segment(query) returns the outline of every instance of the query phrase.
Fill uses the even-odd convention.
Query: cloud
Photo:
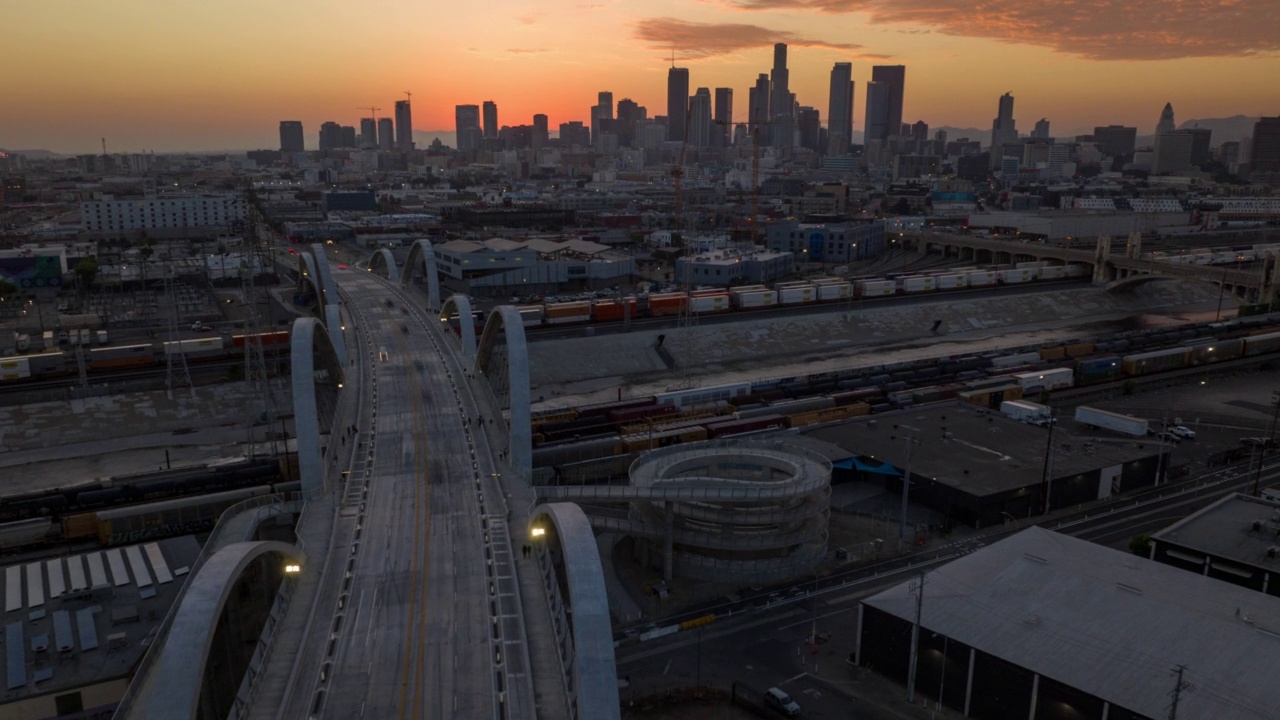
[[[539,54],[548,52],[547,48],[508,48],[504,51],[510,54]]]
[[[803,11],[828,14],[865,13],[872,23],[899,23],[934,28],[940,33],[1047,47],[1063,53],[1096,60],[1161,60],[1200,57],[1250,56],[1280,51],[1280,25],[1274,0],[1039,0],[984,0],[980,5],[968,0],[727,0],[732,7],[744,10]]]
[[[697,23],[664,17],[643,19],[635,23],[635,36],[656,48],[667,50],[674,48],[678,59],[698,59],[726,55],[740,50],[772,46],[776,43],[783,42],[793,46],[815,47],[839,50],[862,56],[858,51],[863,46],[850,43],[838,43],[800,36],[792,32],[775,30],[751,24],[715,23]]]

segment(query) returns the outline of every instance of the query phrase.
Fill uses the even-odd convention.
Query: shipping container
[[[1191,352],[1188,348],[1182,347],[1126,355],[1123,359],[1123,371],[1126,376],[1133,377],[1183,368],[1188,365]]]
[[[896,282],[889,280],[861,280],[855,283],[858,297],[878,297],[894,295],[896,292]]]
[[[1052,419],[1052,410],[1047,406],[1029,401],[1017,400],[1006,400],[1000,404],[999,410],[1003,414],[1017,421],[1040,425],[1049,423]]]
[[[834,282],[827,282],[817,285],[817,299],[824,302],[829,301],[836,301],[851,298],[851,284],[847,282],[832,279]]]
[[[675,415],[679,410],[673,405],[649,405],[651,406],[622,409],[616,409],[609,412],[607,416],[611,422],[620,425],[631,424],[641,420]]]
[[[44,331],[42,334],[43,350],[48,351],[56,347],[56,341],[53,331]]]
[[[1035,270],[1025,268],[1021,269],[1009,269],[998,271],[998,278],[1001,283],[1008,284],[1015,284],[1028,282],[1035,279]]]
[[[1280,332],[1274,332],[1250,336],[1245,339],[1245,355],[1250,357],[1273,352],[1280,351]]]
[[[94,370],[115,369],[133,367],[145,367],[159,363],[152,345],[148,344],[139,345],[117,346],[95,348],[89,351],[88,368]]]
[[[98,346],[107,345],[109,339],[107,330],[96,330],[96,339]]]
[[[842,421],[854,417],[870,414],[870,406],[864,403],[854,405],[838,406],[814,411],[791,414],[787,416],[788,427],[797,428],[818,424]]]
[[[1148,420],[1085,406],[1078,406],[1075,411],[1075,418],[1076,422],[1092,427],[1105,429],[1135,437],[1145,437],[1148,433]]]
[[[683,293],[668,293],[657,295],[650,295],[648,299],[649,313],[654,316],[668,316],[681,314],[687,302],[687,296]]]
[[[1121,357],[1113,355],[1105,355],[1105,356],[1081,359],[1077,361],[1076,370],[1078,384],[1090,384],[1115,380],[1122,376],[1123,368]]]
[[[31,375],[30,363],[27,357],[12,357],[0,359],[0,380],[8,381],[29,378]]]
[[[596,300],[593,305],[592,318],[596,321],[619,321],[629,318],[637,318],[637,299],[633,296],[628,296],[620,299],[614,299]]]
[[[1236,338],[1224,340],[1216,340],[1210,343],[1197,343],[1191,347],[1191,363],[1198,365],[1239,358],[1244,354],[1245,338]]]
[[[997,277],[996,271],[986,270],[980,270],[967,273],[967,286],[972,287],[986,286],[995,284]]]
[[[1067,264],[1065,273],[1066,277],[1083,277],[1089,274],[1089,268],[1084,265],[1076,264]]]
[[[778,291],[778,303],[781,305],[790,305],[810,303],[816,301],[816,288],[811,285],[802,285],[798,286],[781,288]]]
[[[690,298],[690,312],[696,314],[723,312],[730,310],[729,294],[725,293],[712,295],[697,296]]]
[[[209,337],[175,341],[163,342],[164,355],[168,356],[181,354],[189,358],[198,357],[209,357],[223,354],[223,339],[219,337]]]
[[[287,347],[290,343],[290,336],[288,331],[272,331],[272,332],[257,333],[258,343],[265,349],[277,349],[283,347]],[[252,336],[241,334],[239,335],[233,335],[231,339],[231,346],[237,348],[243,348]]]
[[[1093,343],[1087,342],[1081,343],[1073,343],[1065,346],[1066,355],[1069,357],[1078,357],[1088,355],[1094,352],[1095,347]]]
[[[914,293],[931,291],[935,289],[934,277],[926,276],[915,276],[911,277],[902,278],[898,281],[899,289],[904,292],[909,293]]]
[[[1038,352],[1025,352],[1008,355],[999,356],[992,359],[990,367],[997,369],[1007,369],[1032,364],[1037,364],[1040,360],[1040,356]]]
[[[700,426],[694,426],[683,428],[676,428],[658,432],[644,432],[621,437],[619,443],[622,452],[642,452],[647,450],[689,442],[694,442],[707,439],[709,434],[707,428]]]
[[[724,437],[739,434],[777,428],[785,428],[787,421],[785,416],[778,414],[768,414],[744,419],[740,419],[706,424],[707,435],[712,438]]]
[[[1074,372],[1069,368],[1056,368],[1051,369],[1014,374],[1015,380],[1025,391],[1035,389],[1050,391],[1058,389],[1072,387],[1074,383]]]
[[[935,276],[936,287],[940,290],[950,290],[963,288],[967,286],[967,275],[958,273]]]
[[[554,325],[589,322],[592,316],[592,304],[588,301],[580,301],[578,302],[556,303],[546,305],[544,311],[544,320],[547,325]]]
[[[750,292],[736,293],[732,295],[735,305],[740,309],[751,309],[776,306],[778,304],[777,293],[771,290],[754,290]]]
[[[1066,350],[1065,346],[1054,346],[1056,347],[1042,348],[1038,351],[1041,360],[1045,361],[1062,360],[1066,355]]]
[[[1038,275],[1038,279],[1043,280],[1052,280],[1065,278],[1067,275],[1066,266],[1055,266],[1049,265],[1039,268]]]

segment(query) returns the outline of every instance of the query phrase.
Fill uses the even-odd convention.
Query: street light
[[[895,429],[903,429],[907,431],[907,452],[905,466],[905,472],[902,483],[902,497],[899,542],[899,551],[901,552],[905,545],[910,479],[911,473],[912,448],[916,441],[914,437],[915,433],[921,432],[920,428],[904,425],[894,425]]]

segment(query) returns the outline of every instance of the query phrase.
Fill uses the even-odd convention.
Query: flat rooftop
[[[847,449],[850,454],[889,463],[901,470],[906,469],[909,428],[915,428],[911,457],[911,475],[931,478],[939,483],[978,497],[1011,491],[1038,483],[1043,479],[1050,430],[1012,420],[1002,414],[960,400],[880,414],[803,433]],[[1142,441],[1099,442],[1094,439],[1077,439],[1060,426],[1054,429],[1053,478],[1064,478],[1153,456],[1158,452],[1157,443]]]
[[[1152,534],[1153,539],[1200,551],[1212,556],[1236,561],[1251,566],[1280,570],[1280,557],[1267,558],[1268,549],[1280,547],[1280,505],[1244,494],[1233,493],[1164,529]],[[1254,522],[1261,523],[1259,530],[1254,530]]]
[[[146,651],[145,641],[165,617],[185,581],[185,575],[199,554],[200,546],[193,535],[8,564],[0,572],[0,581],[4,588],[4,658],[6,681],[0,705],[127,677]]]
[[[1181,696],[1179,718],[1273,718],[1280,703],[1280,684],[1274,681],[1275,668],[1280,664],[1280,599],[1034,526],[926,574],[921,623],[922,631],[935,632],[1153,719],[1167,716],[1173,668],[1186,666],[1185,680],[1197,688]],[[918,605],[909,581],[864,600],[864,604],[911,623]]]

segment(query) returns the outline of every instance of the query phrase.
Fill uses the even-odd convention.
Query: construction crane
[[[768,121],[752,123],[749,132],[753,142],[751,181],[751,213],[749,221],[750,225],[750,240],[753,247],[756,245],[758,221],[760,186],[759,177],[760,155],[760,127],[775,124]],[[735,123],[720,120],[714,120],[716,124],[732,127]]]
[[[411,102],[412,93],[409,91],[403,91],[406,96],[406,100],[407,102]]]
[[[360,106],[355,109],[369,110],[371,113],[371,117],[374,121],[376,125],[377,118],[376,113],[382,109],[381,108],[369,106],[368,107]]]

